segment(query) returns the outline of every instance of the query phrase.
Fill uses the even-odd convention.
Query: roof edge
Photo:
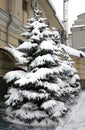
[[[48,3],[53,11],[54,14],[56,18],[63,30],[64,32],[65,30],[64,25],[63,24],[58,16],[56,12],[56,10],[51,1],[52,0],[47,0]]]

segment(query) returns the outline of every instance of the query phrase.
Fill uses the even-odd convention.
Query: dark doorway
[[[4,96],[7,92],[7,88],[4,80],[3,81],[3,77],[0,77],[0,100],[4,100]]]

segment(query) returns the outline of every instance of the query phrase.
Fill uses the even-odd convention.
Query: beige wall
[[[18,41],[19,39],[23,41],[25,40],[20,34],[16,32],[16,33],[12,31],[9,29],[9,35],[8,40],[10,44],[16,47],[17,45],[18,47],[19,42]],[[8,46],[7,41],[6,43],[7,37],[6,27],[2,26],[0,26],[0,47]]]
[[[28,4],[31,2],[27,2],[27,4],[28,9],[24,11],[22,5],[22,1],[24,0],[0,0],[0,47],[8,46],[8,42],[9,43],[15,46],[15,47],[19,45],[19,40],[22,41],[26,40],[20,35],[23,31],[25,31],[24,25],[26,25],[27,21],[27,17],[29,16],[27,16],[29,13],[28,14],[29,10],[29,6]],[[9,16],[11,13],[11,17]],[[31,0],[27,0],[29,1]]]
[[[9,10],[8,9],[8,0],[0,0],[0,8],[1,8],[5,11]]]
[[[61,33],[63,30],[63,28],[60,23],[58,19],[57,18],[56,16],[55,18],[55,13],[53,9],[50,5],[48,1],[46,0],[47,1],[43,0],[45,1],[39,0],[0,0],[0,46],[7,46],[7,40],[8,38],[8,43],[13,44],[11,45],[17,46],[19,45],[18,40],[19,39],[23,41],[24,39],[19,35],[26,30],[25,29],[24,27],[27,23],[27,19],[31,17],[32,15],[33,17],[33,11],[35,8],[37,4],[39,8],[41,11],[42,9],[43,16],[44,16],[48,19],[49,27],[53,27],[54,25]],[[8,28],[7,30],[7,26],[9,26]],[[8,33],[8,37],[7,39],[7,35]],[[10,16],[11,14],[11,18]],[[10,21],[10,25],[9,23]]]
[[[74,66],[77,70],[80,77],[81,83],[81,88],[84,89],[85,89],[85,58],[81,58],[73,56],[71,56],[74,62],[75,62]]]
[[[73,61],[75,62],[74,66],[78,71],[78,73],[81,79],[85,79],[85,58],[81,58],[72,56]]]
[[[15,0],[15,4],[14,15],[19,18],[22,19],[22,0]]]
[[[29,13],[29,7],[30,7],[30,0],[26,0],[27,2],[26,3],[27,3],[27,10],[24,11],[23,9],[22,3],[23,4],[23,0],[0,0],[0,7],[2,9],[8,13],[9,12],[12,13],[12,15],[13,15],[18,18],[19,20],[21,20],[22,23],[23,25],[25,19],[27,19]],[[10,1],[12,2],[9,4]],[[24,14],[24,13],[26,13]],[[24,16],[24,15],[26,15]],[[24,18],[26,18],[24,19]],[[25,1],[25,0],[24,1]],[[26,17],[25,17],[26,16]]]

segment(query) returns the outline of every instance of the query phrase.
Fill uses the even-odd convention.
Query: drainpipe
[[[12,16],[12,0],[8,0],[8,10],[9,20],[7,24],[7,28],[6,26],[7,30],[7,34],[6,38],[7,46],[9,42],[9,29],[10,25],[12,22],[13,17]]]

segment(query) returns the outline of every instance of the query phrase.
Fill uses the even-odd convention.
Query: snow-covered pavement
[[[76,104],[75,104],[71,107],[71,111],[70,111],[65,118],[61,119],[60,120],[60,125],[55,129],[56,128],[45,127],[41,128],[37,127],[38,128],[33,127],[33,129],[31,126],[31,128],[27,126],[18,125],[18,124],[16,125],[6,121],[7,120],[2,119],[2,116],[0,116],[0,130],[9,130],[7,129],[12,130],[12,129],[15,130],[23,130],[21,129],[28,130],[85,130],[85,91],[83,91],[81,92]],[[5,111],[1,111],[2,110],[2,106],[0,110],[0,111],[0,115],[4,114],[3,112]]]
[[[70,111],[66,119],[65,117],[65,120],[61,120],[60,123],[60,125],[55,129],[58,130],[85,130],[85,91],[82,91],[77,102],[77,104],[73,105],[71,109],[71,113]]]

